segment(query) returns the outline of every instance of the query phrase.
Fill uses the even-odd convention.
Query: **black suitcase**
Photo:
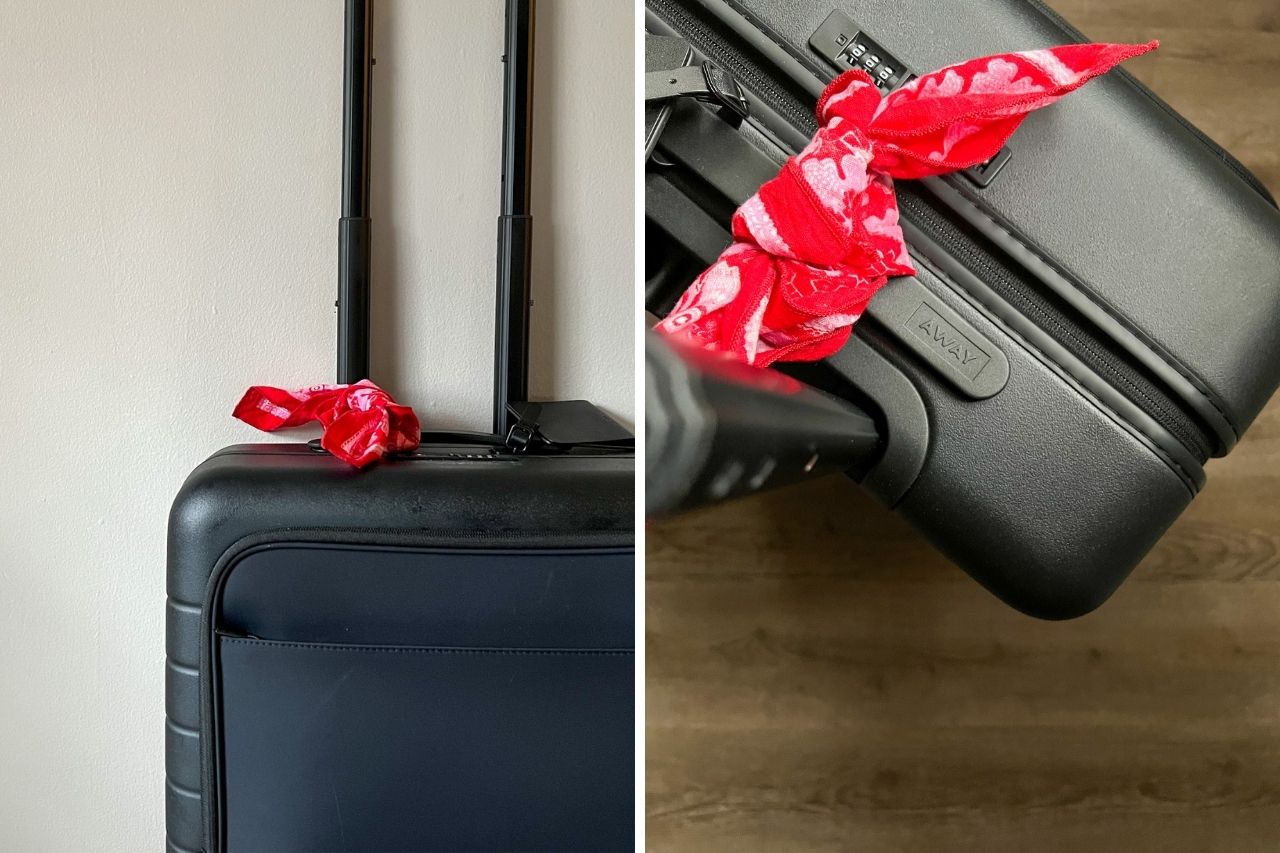
[[[174,503],[169,527],[166,691],[167,849],[173,851],[631,850],[634,836],[634,458],[627,432],[583,402],[528,404],[524,400],[527,355],[528,149],[532,16],[529,0],[507,0],[503,214],[500,218],[498,357],[495,434],[426,434],[419,450],[358,471],[307,444],[239,445],[222,450],[193,471]],[[340,305],[340,382],[363,377],[367,358],[367,120],[369,20],[364,0],[348,0]]]
[[[877,460],[857,473],[862,483],[994,593],[1024,612],[1047,618],[1080,616],[1105,600],[1202,488],[1206,459],[1228,452],[1280,383],[1280,213],[1258,179],[1122,69],[1027,119],[998,158],[965,173],[897,184],[905,233],[919,274],[890,282],[872,301],[848,345],[823,363],[792,368],[793,375],[867,409],[883,436]],[[874,57],[882,66],[921,74],[970,57],[1088,40],[1037,0],[645,0],[649,38],[648,72],[710,61],[718,69],[688,98],[647,107],[648,142],[655,149],[646,171],[647,308],[662,317],[689,281],[729,243],[728,218],[816,129],[813,105],[826,82],[844,69]],[[957,372],[909,328],[921,306],[988,358],[980,382]]]

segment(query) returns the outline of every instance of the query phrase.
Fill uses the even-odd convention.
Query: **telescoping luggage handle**
[[[372,3],[367,0],[346,0],[344,38],[342,178],[341,216],[339,223],[339,271],[337,309],[337,382],[345,384],[353,383],[369,377],[370,327],[370,195],[369,166],[371,73]]]
[[[530,174],[532,115],[534,0],[505,0],[501,201],[498,222],[495,331],[493,434],[513,452],[558,451],[574,445],[627,450],[634,444],[632,435],[589,402],[581,400],[532,403],[528,401],[529,324],[532,233]],[[372,13],[372,0],[346,0],[345,15],[343,104],[342,205],[339,227],[339,262],[337,366],[338,382],[349,384],[368,377],[370,333],[370,268],[369,165]]]
[[[498,227],[495,338],[493,430],[499,436],[509,436],[513,421],[510,403],[528,400],[528,375],[532,233],[530,169],[531,154],[534,15],[533,0],[506,0],[504,36],[504,64],[501,199]]]
[[[532,93],[533,0],[506,0],[504,95],[501,208],[497,249],[497,310],[495,335],[494,432],[505,437],[512,424],[508,403],[527,400],[530,254],[529,170]],[[353,383],[369,376],[370,326],[370,108],[373,58],[371,52],[373,3],[369,0],[345,0],[343,99],[342,189],[339,247],[337,374],[339,383]]]
[[[533,0],[506,0],[501,208],[498,233],[493,432],[505,436],[511,427],[508,403],[527,400],[531,237],[530,179],[533,37]],[[373,3],[369,0],[346,0],[345,16],[343,95],[342,203],[339,229],[338,352],[337,374],[339,383],[354,383],[369,376],[370,326],[370,107],[373,59],[371,51]]]

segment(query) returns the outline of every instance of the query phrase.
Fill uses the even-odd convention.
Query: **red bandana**
[[[420,441],[420,424],[412,408],[396,404],[391,396],[367,379],[352,385],[318,385],[294,391],[266,386],[252,386],[234,409],[233,416],[259,429],[267,431],[304,425],[315,419],[325,427],[320,444],[326,451],[356,467],[363,468],[390,453],[409,451],[418,448]]]
[[[691,285],[658,329],[706,349],[726,352],[746,362],[763,366],[779,360],[804,361],[821,359],[840,349],[872,296],[890,277],[914,274],[899,224],[893,178],[912,179],[958,171],[984,162],[997,154],[1028,113],[1046,106],[1123,61],[1156,48],[1157,41],[1144,45],[1082,44],[974,59],[914,79],[882,100],[868,73],[851,69],[830,83],[816,106],[821,127],[807,147],[738,209],[731,222],[735,242]]]

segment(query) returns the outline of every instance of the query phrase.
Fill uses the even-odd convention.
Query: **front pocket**
[[[222,774],[222,819],[228,851],[612,850],[631,847],[634,797],[634,655],[628,650],[472,648],[299,643],[218,635],[217,706]]]

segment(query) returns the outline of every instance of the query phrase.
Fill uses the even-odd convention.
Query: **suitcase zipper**
[[[976,238],[965,234],[962,228],[928,200],[925,190],[914,182],[898,182],[897,193],[901,212],[915,226],[963,266],[973,272],[1005,301],[1048,333],[1068,350],[1143,409],[1203,463],[1218,444],[1216,437],[1186,410],[1180,402],[1112,347],[1104,337],[1079,321],[1047,295],[1027,276],[1018,272],[995,252],[989,250]]]
[[[1215,435],[1188,411],[1183,404],[1112,348],[1105,339],[1046,296],[1031,276],[1015,272],[996,252],[988,250],[927,200],[922,189],[910,182],[898,182],[898,195],[902,213],[945,251],[984,279],[1005,301],[1030,318],[1136,404],[1141,406],[1202,463],[1220,445]],[[689,11],[679,0],[646,0],[646,5],[710,59],[725,68],[773,110],[805,134],[812,135],[818,128],[811,104],[784,89],[750,57],[730,41],[718,30]],[[1216,152],[1252,186],[1271,201],[1264,188],[1240,165],[1232,166],[1228,155],[1196,130],[1196,138]]]
[[[816,131],[817,124],[812,105],[781,87],[776,79],[729,42],[717,29],[692,13],[676,0],[646,0],[646,5],[689,41],[709,59],[727,70],[772,109],[797,128],[810,135]]]
[[[646,5],[693,43],[706,55],[729,70],[771,108],[798,129],[810,135],[818,128],[811,104],[779,87],[775,78],[764,71],[746,54],[734,46],[715,28],[686,9],[679,0],[646,0]],[[1248,186],[1272,206],[1280,206],[1265,185],[1236,158],[1156,95],[1144,84],[1124,68],[1116,68],[1112,73],[1117,74],[1136,90],[1177,122],[1194,138],[1221,161]],[[1051,21],[1071,40],[1083,42],[1089,39],[1041,0],[1028,0],[1029,4]]]

